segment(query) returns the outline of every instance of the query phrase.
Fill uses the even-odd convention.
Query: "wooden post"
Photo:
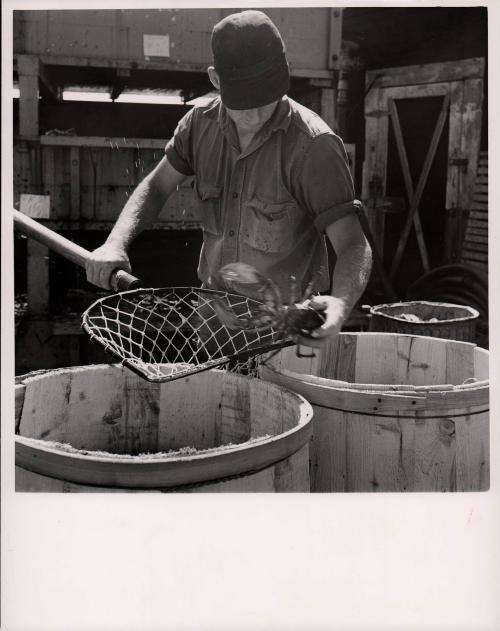
[[[329,39],[329,50],[328,69],[338,69],[340,64],[340,53],[342,42],[342,26],[343,22],[342,17],[342,8],[332,8],[330,12]]]
[[[71,202],[70,216],[72,220],[78,221],[80,218],[80,147],[76,146],[72,146],[70,150],[70,180]]]
[[[448,263],[453,261],[455,257],[456,221],[457,214],[460,202],[459,197],[461,178],[460,169],[450,164],[449,163],[447,177],[446,194],[445,238],[443,263]],[[448,146],[448,160],[451,161],[461,157],[461,144],[463,121],[462,115],[464,91],[464,81],[455,81],[450,84],[451,101],[450,106],[449,139]]]
[[[32,315],[46,314],[49,310],[49,251],[47,247],[32,239],[28,239],[27,248],[27,296],[28,312]]]
[[[30,55],[20,55],[18,58],[18,66],[20,97],[19,104],[19,133],[21,137],[34,139],[39,137],[38,97],[39,91],[39,63],[37,57]]]
[[[57,218],[60,213],[58,211],[58,192],[56,188],[56,173],[54,161],[54,156],[55,148],[50,146],[44,147],[41,142],[40,151],[42,166],[42,183],[43,193],[51,197],[52,209],[53,218]]]
[[[337,90],[330,88],[321,88],[321,117],[329,126],[332,130],[337,131],[337,123],[336,98]]]
[[[447,239],[445,245],[444,261],[448,263],[458,261],[461,247],[461,239],[463,235],[464,212],[470,209],[472,198],[472,193],[477,167],[479,153],[483,92],[483,81],[480,77],[452,83],[451,89],[452,99],[450,117],[449,148],[449,164],[446,202],[447,218]]]
[[[363,166],[363,175],[362,198],[367,210],[367,217],[377,248],[382,258],[384,254],[384,242],[385,216],[382,208],[377,207],[376,200],[385,197],[386,183],[388,119],[387,103],[381,90],[373,89],[366,94],[365,103],[365,156]],[[372,84],[376,78],[367,72],[366,85]]]
[[[39,89],[39,61],[37,57],[30,55],[19,55],[18,60],[18,67],[20,92],[19,115],[19,137],[38,141],[39,133],[38,99]],[[48,248],[30,239],[27,248],[27,292],[28,312],[33,315],[49,313],[49,252]],[[35,188],[38,177],[37,168],[38,161],[35,155],[31,161],[31,189]],[[33,150],[34,155],[39,151],[39,147]]]
[[[483,90],[483,80],[477,78],[464,80],[463,103],[463,111],[467,113],[463,118],[463,122],[461,138],[461,155],[466,161],[466,167],[460,170],[459,176],[460,182],[459,201],[457,209],[456,233],[455,246],[452,260],[459,260],[462,248],[467,214],[471,208],[478,164],[481,135]]]
[[[19,102],[19,135],[21,139],[25,139],[32,142],[28,144],[30,156],[30,192],[35,193],[40,193],[40,149],[38,144],[39,134],[39,70],[40,66],[38,58],[32,55],[20,55],[18,58],[18,66],[20,97]]]

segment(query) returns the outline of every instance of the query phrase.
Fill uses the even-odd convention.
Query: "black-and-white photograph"
[[[14,193],[16,348],[16,487],[18,491],[337,492],[484,491],[489,488],[488,259],[487,8],[301,8],[271,9],[44,10],[14,11]]]
[[[500,567],[498,479],[494,447],[493,363],[495,302],[488,272],[493,269],[495,176],[489,177],[489,145],[495,166],[493,54],[491,5],[459,0],[455,3],[337,2],[262,2],[240,6],[221,3],[43,2],[8,0],[2,10],[2,373],[2,628],[15,630],[330,631],[496,631],[500,622],[496,566]]]

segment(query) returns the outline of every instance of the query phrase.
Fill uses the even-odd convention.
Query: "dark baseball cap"
[[[278,29],[264,12],[253,10],[247,10],[227,16],[215,25],[212,34],[212,49],[215,69],[219,75],[222,102],[229,108],[239,110],[260,107],[281,99],[288,91],[290,83],[289,69],[284,44]]]

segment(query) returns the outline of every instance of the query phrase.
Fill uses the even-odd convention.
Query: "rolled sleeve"
[[[194,107],[179,122],[173,136],[166,145],[165,150],[166,157],[172,166],[179,172],[185,175],[194,175],[193,155],[191,139],[192,136],[191,131],[194,115]]]
[[[347,215],[356,212],[358,202],[355,201],[354,187],[352,178],[348,165],[348,159],[342,140],[333,133],[325,133],[313,139],[309,148],[303,158],[301,166],[297,174],[295,196],[303,208],[309,212],[313,217],[314,224],[319,231],[323,232],[327,226]]]
[[[359,212],[363,207],[361,201],[354,199],[354,200],[334,205],[328,208],[318,215],[316,217],[314,223],[319,232],[324,232],[327,227],[342,218],[350,214]]]

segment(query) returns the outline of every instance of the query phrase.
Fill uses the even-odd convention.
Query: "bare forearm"
[[[90,254],[86,267],[88,281],[98,286],[106,289],[110,289],[110,279],[114,270],[122,269],[130,273],[131,267],[127,252],[128,248],[135,237],[152,224],[158,216],[165,202],[186,176],[176,171],[164,156],[153,171],[139,184],[126,204],[105,243]]]
[[[368,282],[371,266],[371,249],[364,237],[356,238],[338,252],[336,264],[333,276],[330,296],[322,295],[313,297],[312,302],[323,310],[325,315],[325,321],[322,326],[314,331],[311,337],[301,337],[299,342],[309,346],[320,348],[330,339],[334,338],[340,331],[344,322],[348,317],[354,305],[361,295]]]
[[[112,245],[121,249],[127,250],[131,242],[143,231],[152,225],[158,216],[165,201],[163,196],[152,184],[147,177],[137,187],[125,205],[107,240],[107,245]]]
[[[341,306],[343,313],[343,317],[347,318],[355,304],[362,294],[368,282],[370,274],[372,258],[370,246],[366,242],[357,244],[345,250],[338,256],[332,280],[331,295],[341,301]]]

